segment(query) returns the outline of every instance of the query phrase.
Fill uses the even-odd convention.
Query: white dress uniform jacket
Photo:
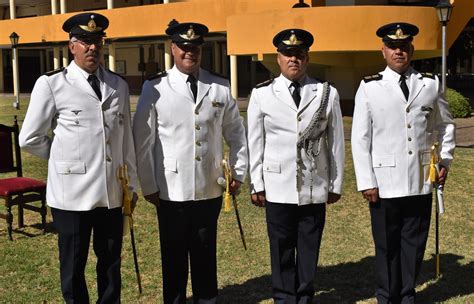
[[[441,86],[436,76],[426,77],[411,68],[405,75],[408,76],[409,97],[407,102],[399,85],[400,75],[387,67],[379,76],[367,78],[361,82],[355,98],[355,106],[352,129],[352,149],[358,190],[362,191],[367,189],[378,188],[380,198],[391,198],[427,194],[432,191],[432,186],[428,178],[431,148],[435,141],[439,141],[441,164],[448,168],[453,158],[453,153],[455,146],[455,126],[445,98],[441,91]]]
[[[299,152],[297,146],[298,137],[308,126],[314,114],[320,108],[323,89],[323,83],[306,76],[300,90],[301,100],[297,109],[286,82],[291,83],[281,75],[266,85],[258,86],[252,92],[249,103],[248,112],[248,131],[251,189],[252,193],[265,191],[267,200],[276,203],[285,203],[302,205],[327,202],[328,192],[341,194],[344,169],[344,138],[342,117],[340,109],[338,92],[334,87],[330,86],[330,93],[326,111],[326,119],[322,120],[319,126],[314,132],[318,133],[324,131],[319,154],[312,163],[302,148]],[[301,171],[299,181],[297,177],[298,155],[301,155]]]
[[[119,165],[127,165],[132,191],[137,181],[136,172],[136,163],[131,125],[128,84],[118,76],[100,67],[99,76],[102,80],[101,91],[103,100],[99,100],[80,68],[73,61],[68,67],[49,76],[43,75],[37,81],[32,92],[29,107],[20,134],[20,145],[29,152],[44,159],[48,159],[47,201],[49,206],[62,210],[85,211],[100,207],[116,208],[122,206],[122,191],[117,175]],[[54,133],[50,137],[50,130]]]
[[[223,157],[223,136],[230,148],[229,158],[232,166],[234,179],[244,181],[248,161],[245,131],[236,102],[231,96],[228,81],[200,68],[197,84],[198,95],[195,103],[190,89],[183,74],[175,66],[172,69],[144,83],[134,119],[133,131],[137,156],[138,174],[143,194],[148,195],[160,191],[160,199],[175,201],[201,200],[215,198],[222,195],[223,189],[217,182],[218,177],[224,176],[221,164]]]

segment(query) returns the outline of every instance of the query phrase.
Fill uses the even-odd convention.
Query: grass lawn
[[[327,216],[316,281],[317,303],[374,303],[374,252],[370,229],[370,220],[367,204],[356,191],[355,179],[350,150],[350,143],[346,141],[346,171],[343,198],[336,204],[328,207]],[[441,278],[435,280],[434,249],[434,213],[424,262],[417,289],[419,303],[474,303],[474,230],[472,197],[474,197],[474,149],[458,148],[445,191],[446,212],[440,219],[441,257]],[[244,251],[240,239],[234,213],[222,213],[219,220],[218,251],[219,299],[221,303],[271,303],[271,291],[269,250],[263,209],[250,205],[246,186],[239,197],[240,211],[247,242],[248,250]],[[14,242],[8,241],[6,222],[0,220],[0,303],[58,303],[62,301],[59,280],[57,237],[52,227],[50,214],[48,210],[48,231],[44,236],[39,229],[40,217],[25,210],[25,228],[14,230]],[[138,297],[129,237],[124,238],[122,276],[123,281],[122,298],[124,303],[161,303],[162,286],[159,243],[155,210],[141,198],[135,212],[135,231],[142,277],[143,295]],[[46,179],[46,162],[24,152],[22,156],[25,176]],[[13,115],[18,115],[21,124],[24,117],[27,100],[23,100],[22,109],[18,111],[12,108],[13,98],[0,98],[0,123],[11,124]],[[96,302],[95,268],[95,257],[91,249],[86,271],[91,301]],[[350,126],[351,118],[344,118],[346,126]],[[2,202],[0,212],[4,212],[5,208]],[[18,223],[14,218],[14,229]]]

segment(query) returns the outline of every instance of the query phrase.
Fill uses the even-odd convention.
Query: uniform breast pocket
[[[211,111],[213,114],[213,118],[218,119],[220,119],[223,113],[223,110],[225,106],[225,103],[221,101],[215,100],[213,101],[211,101]]]
[[[124,122],[124,115],[122,112],[118,111],[105,111],[104,114],[104,119],[106,126],[111,127],[122,127]]]
[[[167,171],[173,172],[177,173],[177,160],[175,159],[169,158],[165,158],[163,161],[164,170]]]
[[[373,159],[373,168],[375,169],[380,168],[391,167],[395,167],[395,156],[393,155],[385,155],[375,156],[374,154]]]
[[[388,189],[392,188],[392,175],[393,171],[396,166],[396,161],[394,155],[374,155],[372,160],[373,162],[373,167],[377,182],[380,189]],[[394,182],[401,182],[399,181],[393,181]]]
[[[431,151],[422,151],[421,154],[421,164],[424,165],[429,165],[431,161]]]
[[[281,173],[281,163],[271,162],[268,161],[263,163],[263,171],[273,173]]]
[[[71,174],[85,174],[86,172],[86,167],[84,162],[80,161],[56,161],[55,164],[56,171],[58,174],[62,174],[66,175]]]

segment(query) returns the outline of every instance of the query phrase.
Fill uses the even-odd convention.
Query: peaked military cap
[[[170,36],[172,41],[177,44],[188,45],[200,45],[204,43],[204,36],[209,32],[208,27],[202,24],[190,22],[188,23],[180,23],[174,19],[169,23],[165,33]]]
[[[381,37],[383,42],[401,42],[412,41],[414,36],[418,34],[419,30],[417,26],[407,23],[399,22],[397,23],[393,23],[387,24],[379,28],[376,33],[377,36]]]
[[[287,29],[278,33],[273,39],[273,43],[276,48],[277,46],[277,51],[283,51],[291,49],[304,49],[308,50],[313,43],[314,39],[311,33],[305,30],[301,29]]]
[[[104,16],[97,13],[90,12],[84,13],[77,14],[71,17],[65,21],[62,28],[65,32],[69,33],[70,38],[74,36],[76,37],[87,36],[105,36],[105,31],[109,24],[109,20]]]

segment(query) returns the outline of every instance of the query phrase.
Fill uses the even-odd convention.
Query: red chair
[[[21,152],[18,141],[19,131],[17,116],[14,116],[14,125],[11,127],[0,124],[0,173],[5,173],[16,172],[17,177],[0,179],[0,198],[4,199],[7,210],[7,214],[0,213],[0,217],[7,220],[9,239],[12,240],[12,224],[13,220],[12,207],[18,205],[18,225],[21,229],[24,225],[23,214],[25,209],[37,212],[41,214],[43,232],[46,228],[46,216],[47,212],[46,205],[46,184],[39,180],[22,177]],[[31,203],[41,201],[41,205],[39,208]]]

